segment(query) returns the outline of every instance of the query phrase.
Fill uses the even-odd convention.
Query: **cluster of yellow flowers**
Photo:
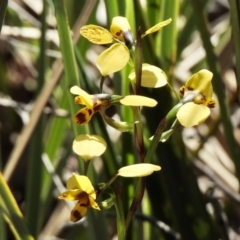
[[[120,70],[128,63],[132,66],[132,70],[128,76],[131,82],[136,83],[136,75],[133,65],[134,59],[133,55],[135,47],[135,41],[129,24],[126,18],[118,16],[113,18],[110,31],[99,26],[93,25],[86,25],[80,29],[80,33],[91,42],[95,44],[111,44],[111,46],[101,53],[97,59],[96,64],[100,72],[103,77],[116,72]],[[212,73],[207,70],[201,70],[190,77],[180,89],[181,97],[175,117],[184,127],[191,127],[197,125],[205,121],[210,114],[209,108],[215,107],[215,102],[212,98],[213,91],[211,81],[212,77]],[[154,107],[158,103],[154,99],[143,96],[135,95],[121,96],[102,93],[90,95],[78,86],[73,86],[69,91],[76,96],[74,102],[84,106],[76,114],[73,119],[79,126],[88,123],[96,112],[100,112],[103,118],[106,122],[120,131],[127,131],[131,128],[130,124],[123,122],[116,124],[116,121],[108,118],[105,114],[105,110],[111,105],[117,103],[127,106],[141,106]],[[61,194],[58,198],[68,200],[76,200],[78,201],[71,213],[71,221],[75,222],[81,219],[86,214],[88,206],[100,210],[99,206],[96,201],[98,193],[94,189],[91,182],[87,176],[74,174],[67,182],[67,191]],[[80,156],[87,162],[92,159],[103,154],[106,149],[106,143],[101,136],[84,134],[75,138],[73,145],[73,151]],[[158,88],[169,84],[166,75],[163,70],[155,66],[145,63],[142,64],[141,87]],[[160,167],[149,163],[139,163],[119,169],[115,176],[132,177],[141,177],[149,175],[154,171],[160,170]],[[166,21],[159,23],[146,31],[141,37],[143,38],[147,35],[158,31],[163,27],[171,23],[171,18]]]

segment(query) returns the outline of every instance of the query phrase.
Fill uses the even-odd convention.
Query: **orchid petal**
[[[113,41],[113,37],[111,33],[106,29],[96,25],[85,25],[87,26],[83,26],[80,30],[80,34],[86,38],[91,42],[95,44],[105,44],[112,43]]]
[[[105,152],[107,144],[103,138],[97,135],[93,135],[83,134],[78,136],[74,139],[72,147],[74,152],[80,156],[86,161],[92,159],[101,155]]]
[[[67,184],[67,189],[71,190],[72,189],[78,189],[82,191],[80,192],[84,192],[88,194],[92,194],[91,195],[95,200],[96,196],[95,191],[93,187],[91,182],[88,177],[82,175],[78,175],[73,173],[73,175],[68,179]]]
[[[161,28],[169,24],[172,20],[171,18],[170,18],[166,20],[157,24],[146,31],[145,32],[141,37],[143,38],[144,37],[149,34],[153,33],[160,30]]]
[[[155,164],[145,163],[138,163],[140,164],[135,164],[123,167],[119,169],[117,174],[120,176],[125,177],[144,177],[151,174],[155,171],[159,171],[161,169],[160,166],[154,165]]]
[[[206,105],[200,104],[196,104],[192,102],[191,102],[184,104],[179,110],[176,115],[178,120],[181,124],[182,125],[186,127],[190,127],[201,124],[202,123],[208,118],[210,114],[210,110]]]
[[[164,71],[157,67],[149,64],[144,63],[142,66],[142,67],[141,86],[151,88],[158,88],[164,86],[168,83],[166,73],[165,75]],[[129,77],[129,79],[135,83],[136,83],[136,76],[135,71],[132,71],[128,77]]]
[[[114,44],[106,50],[100,54],[98,58],[97,59],[97,66],[102,76],[106,76],[110,74],[118,71],[122,69],[128,62],[130,58],[129,50],[128,49],[125,45],[120,43],[115,43],[117,44]]]
[[[74,86],[70,88],[70,91],[71,93],[80,97],[83,103],[85,103],[85,105],[89,108],[90,108],[94,105],[93,104],[92,96],[90,95],[79,87],[78,86]]]
[[[212,96],[213,91],[211,82],[213,75],[210,71],[204,69],[200,71],[191,76],[187,81],[185,85],[187,88],[191,88],[190,89],[200,93],[206,97],[204,98],[211,98]]]
[[[145,97],[146,96],[133,95],[130,95],[126,96],[124,98],[120,99],[120,103],[126,106],[140,106],[155,107],[157,105],[157,101],[151,98]]]

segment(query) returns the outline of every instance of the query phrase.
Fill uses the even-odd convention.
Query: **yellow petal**
[[[72,222],[76,222],[80,220],[81,219],[86,215],[88,208],[89,204],[89,200],[87,195],[85,198],[80,200],[75,206],[73,210],[71,212],[70,219]]]
[[[101,155],[105,152],[107,144],[103,138],[97,135],[93,135],[83,134],[78,136],[74,139],[72,147],[74,152],[80,156],[85,160],[89,160]]]
[[[176,115],[178,120],[181,124],[182,125],[186,127],[190,127],[201,124],[202,123],[209,117],[210,113],[210,109],[206,106],[202,104],[198,105],[192,102],[191,102],[184,104],[179,110]]]
[[[138,163],[140,164],[135,164],[123,167],[119,169],[118,174],[119,176],[126,177],[143,177],[152,174],[152,172],[157,171],[158,171],[161,169],[160,166],[155,165],[147,163]]]
[[[82,125],[88,123],[91,119],[94,113],[93,109],[90,109],[86,107],[81,109],[80,109],[73,118],[74,122],[75,122],[79,125]]]
[[[79,196],[82,192],[82,190],[77,189],[74,189],[66,191],[64,193],[60,194],[58,198],[61,199],[68,200],[72,201],[70,200],[76,200],[80,199],[78,198]]]
[[[142,38],[149,34],[153,33],[160,30],[161,28],[169,24],[172,20],[171,18],[169,19],[164,21],[157,24],[146,31],[142,36]]]
[[[73,173],[73,175],[68,179],[67,184],[67,189],[71,190],[72,189],[77,189],[82,191],[80,192],[84,192],[90,195],[95,199],[96,198],[96,194],[91,182],[88,177],[82,175],[78,175]]]
[[[82,102],[84,102],[87,107],[90,108],[94,105],[93,104],[92,96],[90,95],[79,87],[78,86],[74,86],[70,88],[70,92],[75,95],[77,95],[81,97]]]
[[[164,71],[159,68],[155,66],[151,65],[145,63],[145,64],[142,65],[142,71],[141,86],[151,88],[158,88],[163,86],[167,84],[167,77],[164,72]],[[129,79],[135,83],[136,83],[136,76],[135,71],[132,71],[128,77],[129,77]]]
[[[112,73],[116,72],[120,70],[128,63],[130,56],[128,48],[123,44],[117,43],[115,44],[114,44],[109,48],[100,54],[98,58],[97,59],[97,66],[102,76],[106,76]]]
[[[157,101],[151,98],[146,97],[137,95],[130,95],[126,96],[120,100],[120,103],[127,106],[142,106],[153,107],[157,105]]]
[[[91,42],[97,44],[106,44],[111,43],[113,42],[113,38],[111,33],[106,29],[96,25],[85,25],[87,26],[83,26],[80,30],[81,35],[88,39]]]
[[[196,73],[189,78],[185,84],[185,86],[191,89],[203,94],[206,98],[211,98],[213,90],[212,89],[211,78],[212,80],[213,74],[209,71],[204,69]]]
[[[93,208],[99,210],[100,210],[99,206],[98,205],[94,199],[90,196],[89,197],[89,205]]]
[[[127,32],[132,30],[131,29],[128,21],[127,18],[119,16],[112,18],[112,22],[110,27],[110,31],[113,36],[121,41],[125,41],[123,34],[123,32]]]

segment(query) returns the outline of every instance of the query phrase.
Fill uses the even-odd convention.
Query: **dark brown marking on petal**
[[[83,103],[80,97],[78,96],[76,96],[75,99],[75,103],[78,104],[83,104]]]
[[[122,31],[118,31],[120,32],[116,32],[116,36],[120,36],[122,33]]]
[[[185,92],[185,86],[182,86],[179,90],[179,91],[183,96]]]
[[[80,203],[80,206],[85,207],[87,208],[89,205],[89,201],[86,203]]]
[[[73,222],[75,222],[81,219],[83,216],[81,216],[81,213],[77,210],[73,210],[71,213],[72,216],[74,217]]]
[[[93,112],[91,109],[87,109],[88,112],[90,116],[94,113]]]
[[[96,112],[100,110],[105,107],[105,104],[99,104],[93,107],[94,112]]]
[[[213,101],[209,101],[211,102],[208,102],[207,106],[210,108],[214,108],[215,106],[215,102]]]
[[[84,113],[80,112],[78,112],[74,117],[74,121],[79,125],[83,124],[87,121],[86,116]]]
[[[188,87],[186,88],[190,91],[191,91],[195,90],[191,87]]]

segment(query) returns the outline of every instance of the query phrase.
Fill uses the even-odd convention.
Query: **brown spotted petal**
[[[82,125],[88,123],[91,119],[94,113],[94,110],[90,108],[85,107],[85,108],[80,109],[73,118],[74,122],[75,122],[79,125]]]
[[[89,197],[87,193],[84,193],[84,194],[81,198],[77,203],[74,208],[71,212],[70,219],[72,222],[76,222],[80,220],[81,219],[86,215],[88,207],[89,207]]]

